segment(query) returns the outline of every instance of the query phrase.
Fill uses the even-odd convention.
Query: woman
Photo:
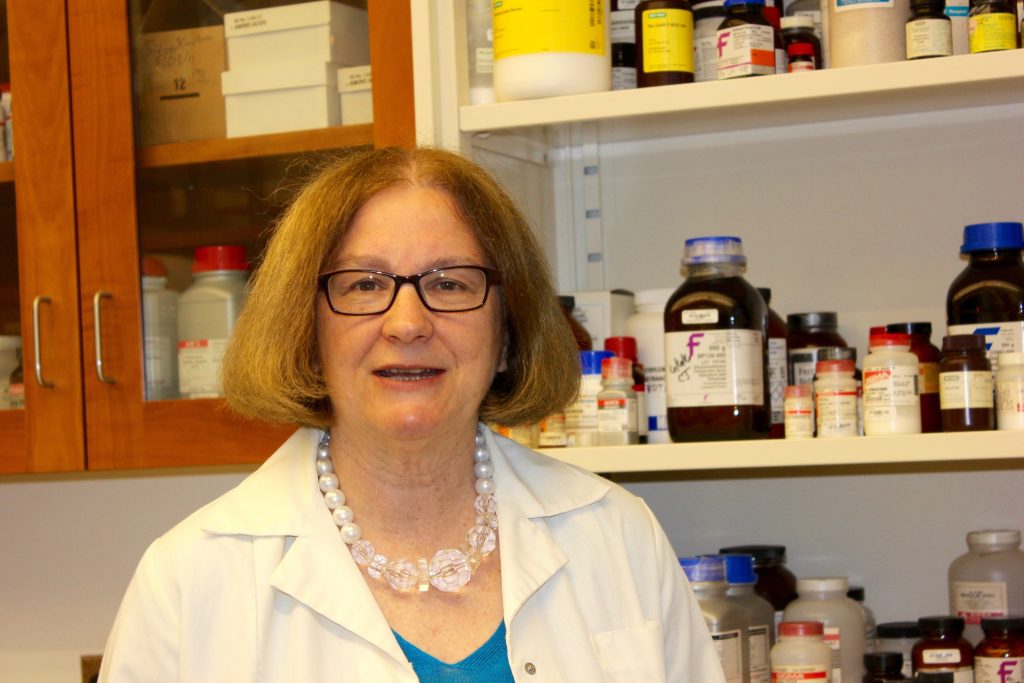
[[[256,273],[223,370],[225,393],[232,407],[249,417],[304,425],[255,474],[157,540],[144,556],[122,604],[107,647],[101,681],[141,681],[601,681],[718,683],[723,677],[698,607],[663,532],[642,501],[598,477],[531,451],[478,425],[482,422],[526,425],[560,409],[572,398],[579,380],[575,343],[560,313],[546,265],[529,227],[507,196],[485,172],[459,156],[435,149],[357,151],[325,170],[301,192],[281,222]]]

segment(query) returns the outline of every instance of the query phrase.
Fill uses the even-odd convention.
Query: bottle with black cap
[[[902,674],[903,656],[900,652],[869,652],[864,655],[865,674],[861,683],[882,683],[895,680],[906,680]]]
[[[876,647],[877,651],[900,652],[903,658],[902,671],[903,676],[908,679],[913,676],[912,657],[912,648],[920,636],[920,630],[916,621],[899,621],[878,624],[876,631],[877,635]]]
[[[812,383],[817,359],[817,350],[823,347],[848,347],[847,341],[838,333],[838,317],[836,312],[810,312],[790,314],[786,317],[789,332],[787,351],[789,358],[789,383],[795,385]],[[800,360],[794,357],[801,354]]]

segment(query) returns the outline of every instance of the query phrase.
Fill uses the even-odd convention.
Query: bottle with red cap
[[[771,650],[770,656],[772,681],[814,681],[818,683],[829,681],[832,670],[832,651],[824,640],[824,624],[819,621],[784,621],[779,624],[778,640]]]
[[[869,340],[869,353],[863,361],[864,427],[865,435],[900,434],[921,433],[921,424],[918,356],[910,351],[911,344],[910,335],[903,333],[884,333],[872,335]]]
[[[219,372],[225,349],[244,301],[247,277],[247,264],[242,246],[221,245],[196,248],[192,269],[193,282],[181,295],[178,302],[178,374],[181,398],[207,398],[221,396]]]
[[[636,394],[633,387],[632,361],[619,355],[602,359],[601,366],[602,389],[597,396],[597,412],[598,446],[638,444],[638,434],[636,410]]]
[[[638,443],[647,444],[649,429],[644,366],[638,362],[637,338],[630,336],[618,336],[605,338],[605,350],[614,352],[615,356],[628,359],[631,363],[632,388],[636,395],[636,408]]]

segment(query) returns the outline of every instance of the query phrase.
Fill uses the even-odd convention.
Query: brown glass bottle
[[[889,681],[906,680],[902,675],[903,655],[898,652],[870,652],[864,654],[864,663],[865,673],[862,679],[862,683],[885,683]]]
[[[787,347],[788,328],[784,320],[770,307],[772,294],[771,288],[756,288],[768,308],[768,354],[767,359],[770,400],[770,438],[784,438],[784,394],[788,376]]]
[[[837,332],[838,321],[836,312],[812,312],[791,314],[786,317],[789,331],[787,350],[789,357],[789,383],[794,385],[812,384],[815,366],[818,359],[817,350],[822,347],[848,347],[847,341]],[[813,357],[806,357],[809,352]],[[799,359],[794,357],[799,355]]]
[[[686,279],[667,301],[664,320],[666,351],[666,398],[669,433],[674,442],[766,438],[771,430],[767,373],[767,309],[761,296],[742,276],[746,266],[740,239],[733,237],[687,239],[683,264]]]
[[[984,633],[984,638],[974,649],[975,665],[975,683],[1001,683],[1005,681],[1020,680],[1024,670],[1024,617],[1009,617],[989,618],[981,618],[981,627]]]
[[[694,82],[693,12],[688,0],[645,0],[636,5],[635,12],[637,88]]]
[[[912,652],[914,672],[971,672],[974,664],[972,645],[962,636],[965,624],[963,617],[945,616],[921,617],[918,621],[921,632],[921,638],[914,646]]]
[[[930,322],[915,322],[887,324],[886,333],[900,333],[909,334],[911,339],[911,350],[919,359],[919,381],[922,433],[942,432],[940,408],[938,376],[938,365],[940,358],[940,350],[931,341],[932,326]]]
[[[589,333],[583,325],[575,317],[573,313],[575,306],[575,297],[568,295],[558,295],[559,303],[569,327],[577,344],[578,350],[592,350],[593,346],[592,339]]]
[[[942,354],[939,365],[940,401],[942,428],[943,432],[992,430],[995,426],[995,413],[991,365],[986,357],[985,338],[981,335],[950,335],[943,338]]]
[[[773,545],[744,545],[719,548],[719,554],[748,554],[754,557],[754,566],[757,578],[754,588],[755,593],[771,603],[779,617],[788,604],[797,598],[796,577],[785,565],[786,557],[786,547]]]

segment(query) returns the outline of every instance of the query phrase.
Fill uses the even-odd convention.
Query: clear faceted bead
[[[364,566],[369,565],[375,555],[373,544],[366,540],[360,540],[351,546],[351,552],[354,559],[358,564]]]
[[[478,495],[475,501],[474,506],[478,513],[491,515],[496,514],[497,508],[497,504],[493,494],[489,494],[485,495]]]
[[[375,554],[367,568],[368,575],[375,579],[381,579],[383,574],[387,567],[387,558],[381,554]]]
[[[484,555],[488,554],[493,551],[496,546],[497,537],[495,531],[489,526],[477,526],[470,530],[467,535],[467,541],[473,549]]]
[[[430,567],[431,584],[437,589],[444,592],[456,592],[466,585],[470,579],[471,571],[465,555],[456,549],[439,550],[431,560]]]
[[[418,579],[416,565],[409,561],[405,560],[396,560],[389,564],[385,573],[385,577],[389,585],[396,590],[408,590],[415,587],[418,583]]]

